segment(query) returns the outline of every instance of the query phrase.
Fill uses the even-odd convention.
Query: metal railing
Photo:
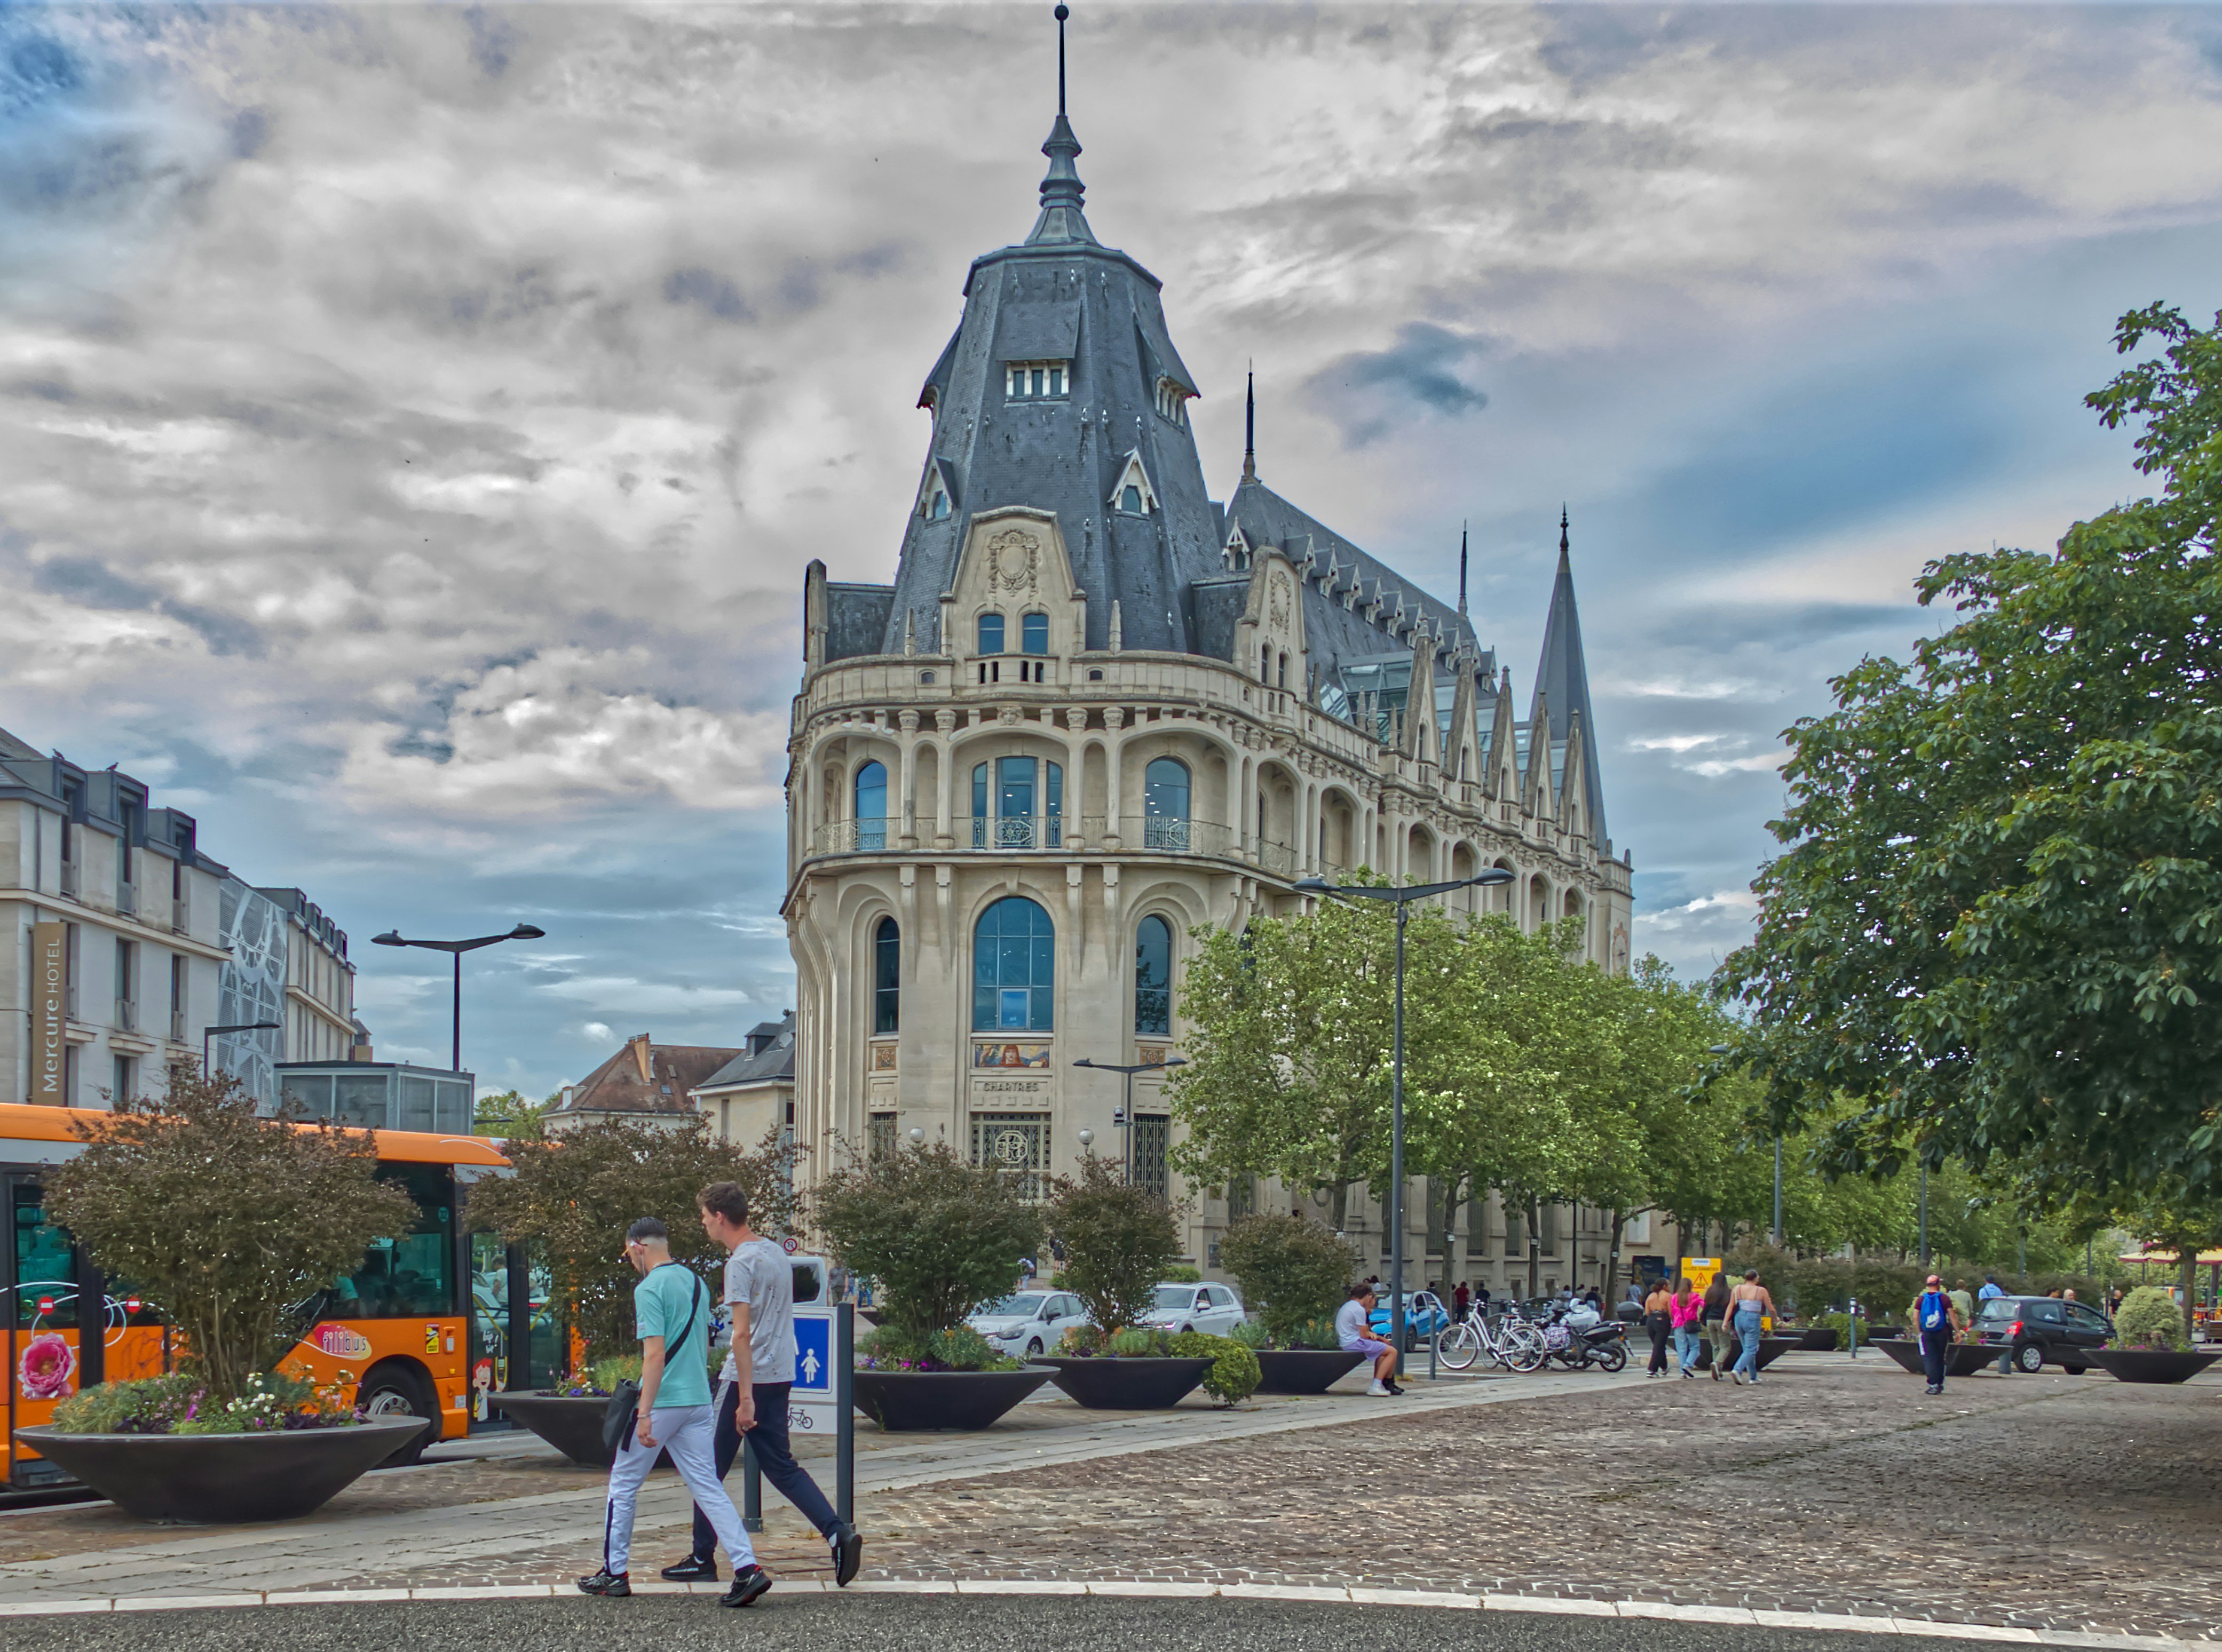
[[[186,1015],[182,1010],[173,1010],[170,1015],[169,1041],[177,1043],[186,1042]]]
[[[1061,814],[974,817],[962,823],[958,842],[975,849],[1002,851],[1069,848],[1072,835]]]
[[[1136,817],[1069,816],[1060,814],[960,817],[952,822],[953,846],[958,851],[998,852],[1102,850],[1114,834],[1120,851],[1201,856],[1250,862],[1275,877],[1295,879],[1307,872],[1301,850],[1276,842],[1248,838],[1221,823],[1158,815]],[[897,846],[900,823],[890,817],[836,821],[821,825],[812,834],[811,852],[818,855],[883,852]],[[926,842],[931,842],[931,823],[920,823]]]
[[[60,863],[60,892],[64,897],[77,898],[80,890],[80,865],[76,860],[64,859]]]
[[[892,846],[899,835],[899,823],[889,817],[867,817],[832,822],[819,827],[813,835],[813,848],[815,853],[832,854],[883,852]]]
[[[136,916],[138,910],[137,889],[135,883],[119,879],[116,889],[116,910],[120,915]]]
[[[182,936],[190,934],[191,902],[187,897],[181,894],[173,898],[172,904],[171,927],[173,933]]]
[[[119,997],[115,1002],[115,1017],[113,1023],[116,1029],[127,1032],[135,1032],[137,1029],[137,1016],[135,1001],[130,998]]]

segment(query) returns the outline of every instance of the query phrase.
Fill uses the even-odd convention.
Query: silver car
[[[1077,1298],[1068,1292],[1034,1290],[1020,1292],[988,1305],[969,1317],[966,1323],[985,1337],[996,1350],[1014,1358],[1030,1359],[1054,1351],[1069,1327],[1087,1323],[1087,1317]]]
[[[1194,1284],[1162,1283],[1157,1287],[1152,1307],[1144,1318],[1144,1323],[1177,1333],[1191,1330],[1225,1336],[1246,1318],[1243,1305],[1231,1286],[1217,1283]]]

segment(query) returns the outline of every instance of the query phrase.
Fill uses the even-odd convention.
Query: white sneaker
[[[1371,1386],[1367,1391],[1368,1395],[1371,1397],[1390,1397],[1390,1390],[1377,1380]]]

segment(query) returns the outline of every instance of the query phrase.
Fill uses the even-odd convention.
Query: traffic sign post
[[[849,1305],[820,1303],[796,1305],[793,1310],[796,1355],[787,1418],[789,1436],[833,1433],[837,1441],[836,1509],[844,1521],[853,1519],[854,1436],[852,1392],[853,1358],[853,1308]],[[761,1472],[744,1436],[743,1516],[745,1528],[752,1533],[763,1530]]]

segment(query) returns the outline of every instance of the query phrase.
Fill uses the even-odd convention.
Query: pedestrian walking
[[[1955,1326],[1965,1324],[1937,1274],[1930,1275],[1924,1291],[1914,1302],[1914,1317],[1928,1385],[1924,1392],[1931,1395],[1941,1395],[1944,1389],[1947,1354],[1954,1339]]]
[[[624,1256],[642,1277],[634,1292],[637,1328],[643,1348],[636,1417],[614,1458],[608,1483],[602,1569],[577,1581],[582,1593],[615,1598],[630,1597],[629,1555],[638,1493],[660,1451],[667,1453],[735,1567],[724,1606],[748,1607],[771,1587],[771,1578],[758,1566],[743,1522],[714,1469],[712,1448],[716,1429],[706,1377],[711,1303],[699,1277],[670,1257],[667,1227],[655,1217],[643,1217],[627,1230]]]
[[[747,1195],[738,1184],[721,1181],[698,1193],[698,1208],[705,1233],[729,1252],[724,1275],[724,1298],[731,1312],[731,1343],[720,1377],[714,1435],[713,1467],[721,1483],[746,1440],[762,1474],[818,1530],[829,1546],[835,1581],[843,1587],[854,1579],[861,1561],[862,1540],[853,1525],[842,1520],[815,1482],[793,1457],[787,1420],[797,1353],[794,1331],[793,1267],[781,1246],[750,1228]],[[698,1498],[694,1517],[693,1546],[687,1557],[662,1570],[665,1580],[681,1582],[715,1581],[715,1530]]]
[[[1672,1328],[1672,1296],[1662,1280],[1656,1284],[1643,1302],[1643,1322],[1651,1341],[1651,1354],[1646,1374],[1647,1379],[1668,1374],[1667,1344]]]
[[[1701,1302],[1701,1324],[1710,1338],[1712,1380],[1718,1381],[1729,1363],[1730,1330],[1728,1317],[1730,1291],[1724,1274],[1717,1273],[1710,1283]]]
[[[1972,1324],[1975,1315],[1974,1298],[1968,1290],[1964,1280],[1955,1280],[1953,1288],[1948,1292],[1958,1314],[1961,1324]]]
[[[1371,1280],[1350,1287],[1349,1298],[1337,1312],[1335,1324],[1339,1343],[1344,1350],[1363,1354],[1373,1362],[1374,1377],[1367,1394],[1376,1397],[1400,1396],[1403,1392],[1396,1382],[1397,1355],[1390,1344],[1371,1336],[1371,1317],[1377,1298]]]
[[[1748,1270],[1742,1280],[1730,1290],[1729,1305],[1733,1328],[1742,1346],[1732,1374],[1737,1385],[1761,1381],[1757,1366],[1763,1319],[1773,1316],[1775,1311],[1769,1292],[1760,1284],[1756,1270]]]
[[[1456,1322],[1461,1323],[1466,1320],[1472,1299],[1472,1291],[1470,1281],[1460,1281],[1453,1294],[1453,1312]]]
[[[1670,1298],[1669,1315],[1674,1339],[1676,1361],[1683,1379],[1695,1379],[1699,1341],[1698,1326],[1704,1298],[1692,1290],[1686,1275],[1678,1278],[1675,1291]]]

